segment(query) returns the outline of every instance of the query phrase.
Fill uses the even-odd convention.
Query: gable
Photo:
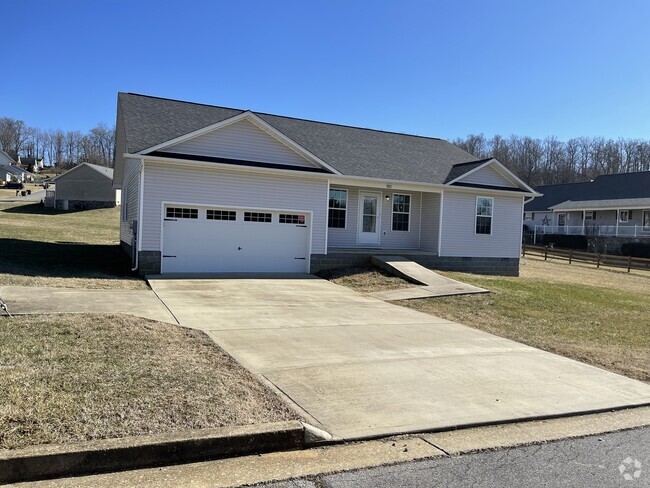
[[[502,174],[491,165],[486,165],[472,172],[466,176],[459,179],[459,183],[491,186],[511,188],[516,188],[519,186]]]
[[[110,182],[112,181],[111,177],[100,172],[84,164],[82,164],[63,174],[56,178],[56,182],[66,181],[87,181]]]
[[[248,120],[244,119],[214,130],[208,133],[160,149],[160,153],[169,153],[221,158],[278,164],[293,166],[316,168],[320,167],[309,161],[280,141]]]

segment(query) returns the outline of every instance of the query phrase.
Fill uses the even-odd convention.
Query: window
[[[494,198],[488,197],[477,197],[476,202],[476,209],[475,232],[477,234],[491,234],[492,225],[493,205]]]
[[[584,218],[585,221],[593,221],[594,219],[594,212],[592,211],[585,211]]]
[[[619,213],[619,221],[622,222],[628,222],[629,218],[629,214],[628,210],[620,210]]]
[[[524,220],[534,220],[534,212],[524,212]]]
[[[347,191],[348,190],[330,189],[329,193],[328,214],[328,227],[333,228],[339,228],[344,229],[346,226]]]
[[[650,230],[650,210],[644,210],[643,213],[642,226],[643,224],[643,230]]]
[[[410,195],[394,194],[393,198],[392,231],[409,231],[410,211]]]
[[[232,221],[236,221],[236,211],[213,210],[209,209],[207,211],[206,218],[209,220],[219,220]]]
[[[244,221],[249,222],[255,222],[272,223],[272,213],[248,212],[244,212]]]
[[[558,226],[560,227],[564,227],[566,224],[566,214],[562,213],[558,214]]]
[[[305,216],[303,215],[287,214],[279,214],[279,223],[290,224],[305,224]]]
[[[166,212],[166,218],[191,219],[198,219],[198,209],[192,208],[167,207]]]

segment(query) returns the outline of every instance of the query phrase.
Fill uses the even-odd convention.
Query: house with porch
[[[373,254],[401,254],[433,268],[517,275],[521,247],[523,204],[538,194],[494,158],[481,160],[442,139],[396,133],[120,92],[117,105],[116,146],[113,186],[122,191],[120,241],[140,274],[235,272],[316,272],[321,269],[368,263]]]
[[[560,234],[602,236],[637,238],[650,238],[650,171],[642,172],[602,175],[589,182],[541,186],[535,188],[542,196],[526,204],[524,210],[524,225],[537,234]]]

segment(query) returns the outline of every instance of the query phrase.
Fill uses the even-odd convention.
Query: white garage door
[[[163,228],[163,246],[162,273],[257,272],[308,272],[310,239],[310,214],[306,212],[267,210],[252,210],[169,205],[165,209]]]

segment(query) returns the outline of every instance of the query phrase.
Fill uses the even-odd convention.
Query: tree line
[[[464,138],[457,138],[453,143],[480,159],[493,157],[497,159],[531,186],[588,181],[602,174],[609,174],[644,171],[650,171],[650,141],[639,139],[609,139],[601,137],[585,137],[573,138],[563,142],[552,136],[541,139],[512,135],[507,138],[497,135],[489,139],[482,134],[472,134]]]
[[[45,160],[45,164],[51,166],[65,166],[86,162],[106,166],[113,166],[115,128],[101,123],[86,133],[77,130],[69,131],[64,131],[60,129],[50,130],[44,130],[26,125],[24,121],[6,117],[0,117],[0,147],[15,160],[19,157],[31,157]]]

